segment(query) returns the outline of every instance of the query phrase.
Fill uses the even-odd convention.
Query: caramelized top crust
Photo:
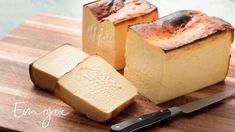
[[[141,16],[157,10],[157,9],[155,6],[144,0],[96,0],[96,1],[86,4],[83,6],[90,9],[96,17],[97,19],[102,21],[107,20],[111,21],[115,24],[117,24],[126,20],[127,20]]]
[[[229,30],[229,29],[233,31],[233,26],[227,22],[219,18],[207,16],[207,15],[203,13],[198,11],[187,10],[183,10],[168,15],[159,19],[154,21],[155,22],[139,24],[131,26],[130,28],[136,32],[144,39],[151,44],[161,47],[163,50],[168,51],[173,50],[175,49],[194,42],[195,41],[202,39],[222,31]]]

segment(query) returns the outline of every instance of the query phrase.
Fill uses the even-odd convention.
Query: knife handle
[[[157,123],[161,121],[171,117],[171,111],[168,109],[164,110],[159,111],[161,112],[156,112],[144,115],[137,117],[132,118],[127,120],[111,126],[111,127],[110,131],[115,132],[128,132],[133,131],[146,127],[155,123]]]

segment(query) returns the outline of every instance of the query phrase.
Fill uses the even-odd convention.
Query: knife
[[[235,95],[235,89],[234,89],[226,91],[222,92],[221,92],[211,96],[194,101],[180,106],[173,107],[163,110],[159,111],[161,112],[156,112],[144,115],[137,117],[132,118],[114,125],[112,125],[110,131],[117,132],[128,132],[132,131],[132,132],[148,126],[159,122],[182,113],[188,114],[195,111],[210,105],[220,101],[224,99]]]

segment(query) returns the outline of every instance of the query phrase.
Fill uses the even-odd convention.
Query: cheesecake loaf
[[[74,69],[67,73],[58,80],[56,87],[54,90],[54,94],[61,99],[66,103],[73,107],[75,110],[79,111],[84,114],[89,118],[99,122],[103,122],[110,119],[115,116],[133,102],[134,98],[137,94],[136,88],[126,79],[120,74],[110,65],[104,60],[100,57],[96,56],[90,56],[77,65]]]
[[[56,83],[59,78],[72,69],[79,63],[89,56],[87,54],[80,50],[71,46],[66,44],[56,49],[42,57],[38,59],[31,64],[30,65],[30,75],[31,79],[35,85],[40,87],[41,88],[51,91],[53,91]]]
[[[157,8],[155,6],[144,0],[96,0],[96,1],[83,5],[83,12],[82,45],[82,49],[86,52],[91,55],[99,55],[111,64],[117,70],[125,68],[125,48],[128,26],[130,25],[139,23],[144,22],[149,22],[155,20],[158,16]]]
[[[214,84],[224,80],[228,71],[230,56],[230,51],[234,36],[234,28],[227,22],[219,18],[208,16],[202,12],[189,10],[183,10],[168,15],[152,22],[134,25],[130,27],[128,34],[126,53],[126,65],[124,73],[124,76],[132,82],[137,88],[139,93],[143,95],[158,104],[194,91]]]

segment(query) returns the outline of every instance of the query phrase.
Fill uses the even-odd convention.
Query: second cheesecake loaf
[[[137,88],[140,93],[156,103],[161,103],[180,96],[208,86],[224,80],[228,71],[231,45],[233,41],[233,28],[230,24],[219,18],[207,16],[207,15],[198,11],[184,10],[170,14],[151,23],[138,24],[130,27],[128,35],[128,39],[126,53],[126,66],[124,74],[126,78],[130,80]]]
[[[111,64],[117,70],[125,68],[125,46],[128,27],[130,25],[139,23],[144,22],[149,22],[155,20],[158,16],[157,8],[155,6],[144,0],[97,0],[95,1],[84,5],[83,10],[83,16],[82,43],[83,41],[82,47],[83,51],[84,51],[91,55],[99,55]]]

